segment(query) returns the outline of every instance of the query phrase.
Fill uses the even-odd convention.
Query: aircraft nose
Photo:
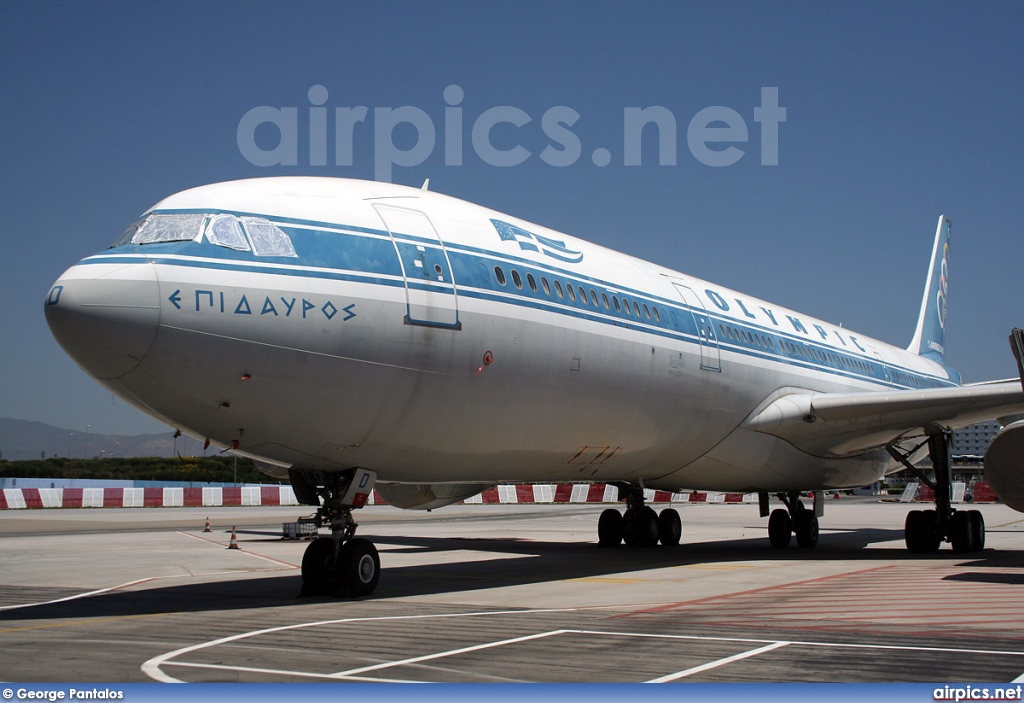
[[[153,265],[148,263],[127,265],[110,265],[80,263],[67,270],[52,286],[45,303],[45,314],[51,332],[66,352],[88,373],[98,379],[116,379],[135,369],[152,346],[159,323],[159,285]]]

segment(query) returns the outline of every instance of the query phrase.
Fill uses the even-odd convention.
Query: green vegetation
[[[78,459],[53,458],[44,460],[0,461],[0,478],[11,478],[100,479],[230,483],[236,480],[241,483],[273,483],[277,482],[258,470],[250,459],[237,457],[237,479],[235,479],[235,456],[215,456],[209,457],[161,458],[157,457],[130,458]]]

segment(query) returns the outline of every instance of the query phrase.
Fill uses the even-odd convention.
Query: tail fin
[[[951,233],[951,220],[942,214],[939,219],[924,293],[914,336],[907,350],[942,364],[944,363],[944,331],[949,272],[948,267]]]

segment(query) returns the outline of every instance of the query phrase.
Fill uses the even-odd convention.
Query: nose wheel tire
[[[340,572],[344,586],[352,596],[359,597],[368,595],[374,591],[378,583],[380,575],[380,564],[378,551],[371,541],[361,538],[355,538],[345,543],[342,548]]]

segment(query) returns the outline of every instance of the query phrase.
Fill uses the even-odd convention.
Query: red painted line
[[[849,634],[916,637],[932,637],[935,633],[935,625],[931,624],[914,629],[881,628],[876,622],[870,627],[845,626],[841,624],[809,625],[801,625],[792,621],[781,622],[776,620],[770,622],[756,621],[748,618],[740,620],[716,620],[712,624],[717,627],[739,627],[748,630],[763,630],[776,631],[781,627],[793,631],[840,633],[841,632]],[[942,637],[949,639],[960,637],[978,639],[990,638],[999,641],[1024,641],[1024,635],[1013,636],[1008,633],[1017,630],[991,630],[985,631],[952,629],[945,622],[942,627]]]
[[[610,619],[616,619],[630,617],[638,615],[663,612],[688,606],[701,604],[720,600],[745,596],[756,593],[760,593],[803,585],[822,582],[862,574],[892,569],[896,565],[887,565],[856,571],[804,580],[790,583],[764,587],[728,594],[717,595],[704,598],[664,605],[614,616]]]

